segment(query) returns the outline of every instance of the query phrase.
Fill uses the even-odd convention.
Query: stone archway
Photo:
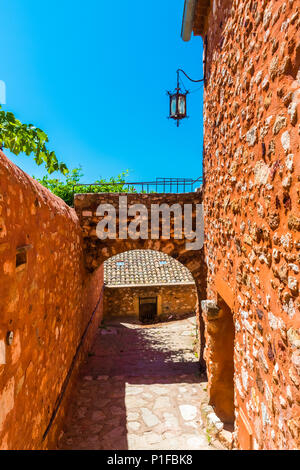
[[[86,269],[90,272],[95,271],[109,258],[123,252],[140,249],[160,251],[169,255],[185,266],[191,273],[195,281],[198,296],[197,315],[198,328],[200,343],[199,360],[201,370],[205,370],[205,364],[203,353],[205,345],[204,326],[201,310],[201,301],[207,298],[206,292],[207,274],[203,248],[199,250],[189,250],[186,245],[188,241],[183,233],[181,238],[174,236],[174,217],[170,219],[171,230],[169,239],[164,238],[160,229],[158,239],[151,239],[151,222],[150,217],[152,205],[166,204],[171,207],[176,204],[182,208],[182,220],[185,205],[190,205],[192,209],[192,222],[194,228],[196,223],[196,205],[202,205],[202,192],[180,194],[122,194],[114,193],[76,194],[74,200],[74,206],[81,224],[84,244],[84,252]],[[127,197],[128,205],[142,204],[149,210],[148,235],[148,239],[140,239],[122,238],[119,233],[119,202],[120,196]],[[117,233],[116,238],[103,240],[98,238],[96,230],[97,225],[101,219],[97,214],[97,209],[102,204],[109,204],[115,208]],[[134,217],[127,217],[128,224]]]

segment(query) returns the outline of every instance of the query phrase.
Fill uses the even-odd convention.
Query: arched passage
[[[188,241],[183,230],[181,238],[176,235],[174,217],[170,216],[170,235],[168,239],[163,236],[162,227],[164,216],[160,217],[160,227],[157,238],[153,239],[151,228],[151,208],[155,205],[165,205],[171,208],[175,206],[181,210],[182,222],[182,227],[185,227],[184,215],[186,206],[191,206],[191,226],[195,229],[198,223],[197,207],[202,206],[202,192],[193,192],[195,193],[175,194],[125,194],[127,206],[142,205],[147,211],[146,221],[148,229],[146,237],[135,239],[125,236],[121,232],[120,199],[124,194],[113,193],[83,194],[75,195],[74,202],[75,209],[81,223],[84,242],[85,264],[88,271],[93,272],[111,257],[121,253],[133,250],[154,250],[167,254],[185,266],[191,273],[195,281],[198,299],[197,306],[197,317],[200,343],[199,360],[201,369],[205,371],[205,363],[203,355],[205,345],[204,324],[201,312],[201,301],[207,298],[206,292],[207,276],[203,248],[194,250],[188,248]],[[97,238],[97,225],[101,219],[98,214],[98,208],[102,205],[110,205],[115,209],[116,217],[116,237],[112,239],[108,238],[104,240]],[[126,226],[135,218],[127,215]]]

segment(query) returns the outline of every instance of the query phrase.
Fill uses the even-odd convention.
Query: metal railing
[[[190,178],[172,178],[158,177],[155,181],[137,182],[120,182],[92,183],[82,184],[84,183],[79,183],[73,186],[73,194],[88,193],[116,192],[120,192],[139,193],[180,193],[193,192],[203,184],[203,177],[201,176],[196,179]],[[114,190],[112,191],[112,186]]]

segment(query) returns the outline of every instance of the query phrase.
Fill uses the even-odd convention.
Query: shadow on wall
[[[234,331],[233,315],[230,308],[222,298],[218,295],[218,304],[219,310],[218,319],[209,325],[210,331],[215,343],[215,350],[213,358],[213,373],[210,382],[210,404],[214,406],[216,414],[222,421],[228,425],[233,425],[234,421]]]
[[[185,349],[170,350],[165,343],[164,338],[159,336],[158,330],[154,329],[155,341],[149,341],[149,334],[145,337],[145,332],[148,327],[134,328],[135,321],[130,321],[130,325],[125,326],[116,321],[106,328],[101,327],[87,362],[81,371],[81,380],[69,408],[64,428],[66,433],[60,443],[60,448],[73,449],[124,450],[128,449],[127,430],[127,407],[139,409],[147,404],[147,397],[143,403],[140,396],[130,393],[130,385],[146,385],[182,383],[197,383],[206,381],[206,377],[199,377],[199,362],[182,360]]]

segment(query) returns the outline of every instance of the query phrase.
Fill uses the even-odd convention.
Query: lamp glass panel
[[[176,95],[173,95],[171,98],[171,116],[176,116],[177,113],[175,112],[177,111],[176,108]]]
[[[178,97],[178,106],[179,114],[181,115],[185,115],[186,113],[186,97],[183,95],[182,95]]]

